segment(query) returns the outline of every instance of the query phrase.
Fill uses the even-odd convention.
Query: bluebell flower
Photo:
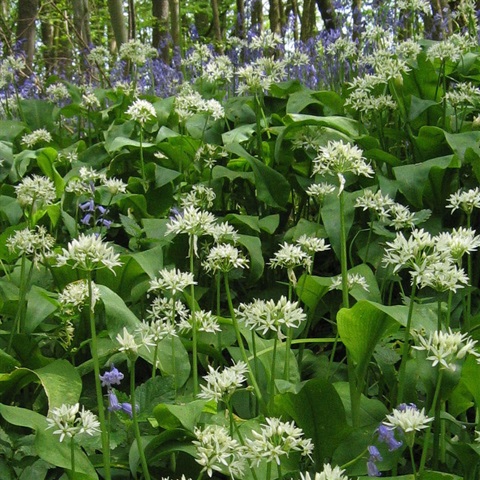
[[[124,376],[123,372],[122,374],[112,363],[110,371],[105,372],[103,376],[101,374],[99,377],[102,383],[100,384],[103,386],[111,387],[113,385],[119,385]]]
[[[383,424],[381,424],[377,430],[379,440],[387,444],[390,452],[396,450],[404,444],[400,441],[396,440],[394,434],[394,430],[390,428]]]
[[[109,405],[108,410],[111,411],[117,411],[121,409],[121,406],[115,393],[113,390],[109,389],[108,393]]]
[[[371,445],[368,447],[368,451],[370,455],[370,460],[373,461],[382,461],[383,459],[377,447],[373,445]]]
[[[368,476],[372,477],[376,477],[381,476],[381,474],[376,465],[373,461],[369,460],[367,463],[367,468]]]

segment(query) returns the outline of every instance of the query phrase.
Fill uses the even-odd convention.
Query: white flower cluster
[[[86,91],[82,96],[82,100],[81,105],[87,109],[87,110],[91,110],[102,107],[100,101],[94,92],[88,91]]]
[[[232,438],[225,427],[217,425],[209,425],[202,429],[195,427],[194,433],[198,440],[191,442],[195,445],[197,456],[196,461],[203,466],[203,470],[206,471],[208,476],[212,477],[214,471],[223,472],[225,469],[232,478],[242,476],[245,469],[245,460],[242,454],[242,449],[238,441]]]
[[[226,273],[234,269],[239,268],[244,269],[248,267],[248,260],[239,249],[228,243],[222,243],[212,247],[202,264],[206,271],[210,273],[221,272]]]
[[[413,346],[414,349],[427,352],[427,360],[432,361],[432,367],[439,365],[441,369],[453,371],[457,369],[458,360],[464,359],[466,355],[470,354],[476,357],[478,363],[480,363],[480,355],[475,348],[476,342],[468,334],[459,332],[453,332],[450,328],[447,332],[440,331],[436,331],[430,334],[428,338],[418,333],[414,334],[418,341],[419,345]]]
[[[302,480],[348,480],[348,476],[344,475],[345,470],[337,466],[333,467],[328,463],[323,465],[323,471],[320,473],[317,472],[313,478],[310,475],[310,473],[300,473],[301,479]]]
[[[130,105],[126,112],[132,119],[139,123],[143,127],[147,122],[157,119],[156,111],[153,105],[148,100],[137,99]]]
[[[198,237],[205,234],[210,234],[216,220],[215,216],[209,212],[201,210],[193,206],[187,206],[181,213],[177,213],[167,224],[167,234],[172,233],[176,234],[185,233],[189,235],[190,246],[193,250],[195,255],[198,256]]]
[[[289,328],[298,328],[306,319],[306,315],[302,308],[298,307],[298,302],[291,302],[283,295],[277,303],[272,299],[266,301],[264,300],[256,299],[252,302],[247,304],[241,303],[236,312],[239,321],[243,322],[247,327],[260,333],[265,336],[270,330],[276,333],[280,339],[286,337],[282,332],[282,327]]]
[[[216,197],[215,193],[213,189],[202,184],[194,184],[189,192],[181,198],[181,207],[193,206],[197,208],[206,209],[211,208]]]
[[[53,434],[60,435],[59,441],[62,442],[65,437],[72,438],[79,434],[85,433],[91,436],[100,433],[100,424],[96,416],[91,412],[83,407],[81,411],[79,409],[79,403],[72,405],[63,404],[61,407],[52,408],[49,413],[47,420],[48,425],[46,429],[55,428],[57,429],[53,431]]]
[[[3,59],[0,63],[0,89],[2,89],[6,86],[14,82],[16,73],[21,71],[25,69],[25,59],[21,56],[17,56],[9,55]]]
[[[219,325],[217,317],[209,311],[201,310],[195,311],[195,322],[197,331],[202,332],[211,333],[215,333],[221,331],[220,325]],[[194,319],[192,313],[186,318],[182,318],[178,324],[178,328],[184,332],[188,332],[192,330],[193,324]]]
[[[285,62],[274,58],[262,57],[251,63],[239,68],[237,72],[239,83],[237,90],[238,95],[249,94],[259,94],[267,92],[273,83],[280,81],[285,77]]]
[[[436,236],[431,235],[422,229],[418,230],[414,229],[408,239],[399,231],[392,242],[387,242],[387,248],[383,259],[384,265],[392,265],[394,274],[407,266],[410,270],[413,285],[414,281],[421,288],[430,287],[440,292],[447,291],[454,291],[468,284],[469,279],[460,265],[462,255],[476,250],[480,245],[480,237],[475,235],[471,229],[461,229],[455,230],[451,233],[444,232]]]
[[[258,467],[263,461],[280,465],[282,456],[288,457],[291,452],[298,452],[303,456],[311,456],[314,447],[311,440],[304,438],[303,430],[295,426],[294,422],[284,422],[275,417],[265,418],[266,423],[261,425],[262,428],[260,432],[252,431],[253,439],[245,438],[246,446],[246,456],[254,467]]]
[[[80,234],[80,236],[67,244],[67,249],[63,248],[61,253],[57,256],[56,266],[70,265],[73,268],[78,268],[85,271],[92,271],[106,267],[114,273],[114,267],[122,265],[119,254],[115,253],[113,247],[109,246],[98,236],[94,234],[88,235]]]
[[[315,183],[309,186],[306,191],[307,195],[314,198],[321,204],[323,201],[326,195],[333,193],[335,190],[335,186],[326,182],[322,182],[320,183]]]
[[[173,296],[184,291],[189,286],[197,284],[192,273],[186,272],[182,272],[178,269],[167,269],[165,268],[159,271],[159,277],[156,277],[150,281],[150,286],[149,291],[155,291],[160,290],[169,292]]]
[[[344,174],[348,172],[363,176],[370,177],[374,172],[372,168],[366,161],[361,150],[357,146],[339,141],[329,141],[326,147],[320,147],[314,160],[313,175],[317,174],[322,175],[337,175],[340,185],[339,194],[343,191],[345,184],[345,179]]]
[[[209,400],[213,400],[217,402],[230,398],[233,393],[246,381],[247,365],[241,361],[229,367],[225,367],[221,372],[219,368],[215,369],[209,365],[208,368],[208,374],[203,377],[206,381],[206,385],[201,385],[202,392],[198,394],[198,397]]]
[[[30,134],[26,134],[22,136],[21,142],[29,148],[31,148],[37,144],[43,142],[48,143],[52,142],[53,139],[50,133],[44,128],[33,130]]]
[[[364,276],[359,274],[353,273],[347,273],[347,287],[350,292],[356,285],[361,288],[368,292],[369,288],[368,284]],[[340,291],[342,288],[342,276],[337,276],[332,278],[331,285],[329,286],[329,290],[339,289]]]
[[[20,183],[15,186],[15,190],[19,204],[23,208],[28,207],[32,209],[53,204],[56,198],[55,184],[50,179],[44,176],[34,175],[30,177],[24,177]]]
[[[454,91],[446,92],[444,96],[445,100],[451,104],[453,108],[465,108],[465,107],[478,105],[480,101],[480,89],[476,87],[470,82],[461,82],[456,85]]]
[[[414,12],[418,12],[423,13],[427,15],[431,14],[431,6],[427,0],[398,0],[397,7],[400,11]]]
[[[175,99],[174,104],[175,112],[179,115],[180,120],[184,121],[197,113],[205,113],[210,116],[215,120],[217,120],[224,117],[224,110],[220,102],[214,99],[210,99],[206,100],[188,84],[184,84]]]
[[[49,85],[46,90],[46,93],[50,101],[56,103],[66,99],[70,98],[70,95],[65,84],[59,82]]]
[[[418,224],[426,220],[425,215],[423,217],[419,216],[415,213],[410,211],[408,207],[396,202],[387,195],[383,195],[380,190],[375,193],[367,188],[362,196],[357,197],[355,204],[355,208],[362,208],[364,211],[368,209],[374,212],[378,217],[379,221],[389,226],[393,226],[396,230],[407,228],[413,228]]]
[[[6,246],[10,252],[15,252],[20,256],[24,255],[31,258],[35,266],[54,256],[52,250],[55,243],[55,238],[48,234],[44,226],[36,226],[36,231],[27,228],[18,230],[6,240]]]
[[[58,299],[62,312],[70,316],[74,314],[76,310],[81,311],[88,300],[89,291],[88,290],[88,284],[86,280],[79,280],[70,283],[58,294]],[[92,281],[92,288],[91,309],[93,310],[97,301],[100,297],[100,292],[97,286]]]
[[[148,58],[156,57],[158,53],[156,49],[144,43],[139,40],[132,39],[127,42],[123,43],[120,47],[119,52],[120,57],[129,61],[138,66],[144,65]]]
[[[384,421],[383,424],[392,429],[399,428],[405,433],[420,431],[428,427],[430,422],[431,422],[435,419],[426,415],[423,407],[420,411],[414,404],[403,404],[393,410],[392,414],[386,416],[387,421]]]
[[[470,215],[473,211],[474,208],[480,208],[480,187],[476,187],[467,191],[459,190],[453,194],[449,198],[447,207],[452,209],[452,212],[458,209],[462,209],[466,214]]]

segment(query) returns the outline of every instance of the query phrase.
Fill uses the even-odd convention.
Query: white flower
[[[99,100],[97,96],[92,92],[87,92],[82,95],[82,103],[81,101],[82,106],[83,106],[89,110],[96,108],[100,108],[101,105]]]
[[[248,267],[248,259],[244,257],[240,250],[230,244],[224,243],[226,244],[219,244],[211,248],[206,258],[202,263],[206,271],[214,273],[218,271],[226,273],[233,269],[238,268],[244,269]]]
[[[347,273],[347,287],[350,292],[356,285],[368,292],[369,291],[369,287],[365,277],[359,274],[351,273]],[[329,290],[342,289],[342,276],[337,276],[332,278],[332,281]]]
[[[120,47],[119,52],[120,57],[126,59],[130,61],[135,65],[140,66],[146,63],[147,59],[157,56],[157,50],[149,45],[143,43],[139,40],[132,39],[127,42],[123,43]]]
[[[313,479],[308,472],[304,474],[300,472],[301,480],[349,480],[347,476],[342,474],[346,471],[337,466],[332,468],[330,464],[323,464],[323,471],[320,473],[316,472]]]
[[[180,317],[180,319],[186,319],[188,316],[188,310],[184,304],[179,300],[174,301],[173,298],[160,297],[156,297],[152,302],[150,310],[147,310],[149,318],[157,320],[164,320],[173,321],[176,317]]]
[[[197,242],[199,236],[210,233],[215,223],[215,216],[209,212],[200,210],[193,206],[189,206],[184,209],[182,213],[175,214],[174,218],[167,223],[167,234],[172,233],[176,234],[185,233],[189,235],[190,248],[193,248],[194,255],[198,257]]]
[[[62,406],[51,409],[47,418],[48,427],[46,429],[57,428],[52,434],[61,435],[59,441],[62,442],[65,437],[72,438],[78,434],[85,433],[92,436],[96,434],[100,433],[100,424],[94,414],[82,407],[82,411],[79,412],[79,405],[78,403],[74,405],[63,404]]]
[[[80,234],[79,238],[75,239],[68,243],[67,249],[63,248],[62,253],[57,256],[57,262],[56,266],[62,266],[68,264],[74,268],[78,268],[85,271],[91,271],[105,267],[114,272],[114,267],[122,265],[119,255],[115,253],[113,248],[104,243],[101,238],[93,234],[90,235]]]
[[[126,193],[127,184],[125,184],[122,180],[115,178],[108,178],[110,179],[105,179],[103,182],[103,186],[107,188],[107,189],[111,195],[116,195],[122,193]]]
[[[240,388],[246,380],[247,366],[244,362],[239,362],[230,367],[226,367],[220,372],[219,368],[215,369],[209,365],[208,367],[209,373],[203,377],[207,383],[206,385],[201,385],[202,392],[197,397],[209,400],[221,401],[226,397],[230,397],[236,389]]]
[[[313,236],[308,236],[304,234],[297,239],[296,242],[307,254],[312,255],[315,253],[325,251],[330,249],[330,245],[327,244],[324,238],[320,238]]]
[[[33,209],[39,208],[53,204],[56,198],[55,185],[49,178],[37,175],[33,175],[30,177],[25,177],[15,188],[18,202],[23,208],[27,207]]]
[[[389,420],[382,423],[387,426],[393,429],[398,428],[406,433],[418,431],[427,428],[429,423],[433,421],[434,417],[428,417],[425,413],[424,407],[420,411],[413,405],[406,405],[404,404],[398,408],[393,410],[392,414],[385,417]]]
[[[137,354],[140,345],[136,343],[134,335],[130,334],[124,326],[122,334],[118,333],[116,337],[117,342],[120,344],[119,350],[124,352],[133,354]]]
[[[23,135],[21,140],[23,144],[30,148],[38,143],[42,142],[49,143],[53,140],[51,135],[45,128],[41,128],[33,131],[32,133]]]
[[[149,121],[156,119],[156,111],[153,105],[149,102],[145,100],[138,99],[128,108],[126,112],[132,119],[136,121],[142,126],[143,126]]]
[[[257,299],[248,304],[240,304],[237,313],[239,321],[243,321],[248,328],[258,330],[263,336],[270,331],[276,332],[279,338],[285,338],[281,330],[282,326],[289,328],[297,328],[307,319],[304,310],[298,307],[298,302],[289,302],[286,297],[282,296],[279,301],[275,303],[272,299],[267,301]]]
[[[443,369],[454,371],[456,370],[456,362],[463,359],[468,354],[475,356],[478,362],[480,355],[475,349],[476,342],[467,334],[459,332],[454,332],[450,329],[446,332],[440,331],[436,331],[431,334],[428,339],[418,333],[416,335],[419,345],[413,347],[413,349],[426,351],[428,360],[432,361],[432,368],[438,364]]]
[[[58,102],[66,99],[71,97],[66,87],[63,83],[55,83],[48,86],[46,90],[46,94],[52,102]]]
[[[246,455],[253,467],[257,467],[263,460],[280,465],[282,456],[288,457],[291,452],[299,452],[303,456],[310,456],[313,451],[313,445],[310,439],[303,438],[303,430],[295,426],[294,422],[282,422],[279,418],[271,417],[265,419],[266,423],[261,425],[261,432],[252,431],[253,440],[249,438],[245,439],[247,449]]]
[[[238,241],[239,237],[237,230],[233,229],[235,228],[227,222],[220,222],[222,223],[215,224],[212,228],[210,232],[213,238],[216,243],[221,243],[229,241],[233,242],[234,244]]]
[[[192,206],[203,209],[207,209],[211,208],[216,197],[214,190],[202,184],[196,184],[192,186],[192,190],[182,197],[181,202],[182,207]]]
[[[226,469],[229,475],[233,478],[242,476],[245,468],[244,458],[241,447],[238,442],[229,435],[225,427],[213,424],[206,426],[203,430],[197,427],[194,428],[194,433],[197,438],[193,443],[196,449],[196,461],[203,466],[209,477],[213,477],[213,471],[221,472]]]
[[[437,250],[447,252],[458,262],[464,254],[468,254],[477,250],[480,245],[480,236],[476,235],[474,230],[461,227],[460,228],[451,230],[453,232],[442,232],[436,236],[437,243],[436,246]]]
[[[334,185],[324,182],[320,183],[315,183],[309,186],[306,192],[308,196],[316,198],[319,203],[323,202],[325,196],[334,192],[336,187]]]
[[[182,292],[189,286],[197,284],[192,273],[186,272],[182,272],[178,269],[163,269],[159,271],[159,277],[150,281],[150,286],[149,291],[156,290],[165,290],[170,292],[173,297],[178,293]]]
[[[63,312],[72,316],[75,308],[80,312],[88,300],[88,284],[86,280],[79,280],[68,284],[58,296],[58,301]],[[97,286],[92,281],[92,291],[91,308],[94,309],[96,303],[100,297],[100,292]]]
[[[460,208],[466,213],[470,215],[473,211],[474,208],[480,208],[480,188],[476,186],[476,188],[465,191],[459,190],[453,194],[449,197],[448,202],[447,208],[451,208],[452,212]]]
[[[199,310],[195,312],[195,320],[197,331],[201,331],[209,333],[215,333],[221,330],[217,317],[211,313],[211,311]],[[193,324],[193,317],[191,313],[187,318],[182,318],[178,325],[180,330],[187,332],[192,330]]]
[[[324,175],[336,175],[339,179],[340,185],[339,194],[343,191],[345,183],[344,174],[348,172],[363,176],[370,177],[374,172],[370,165],[366,161],[361,150],[354,145],[348,144],[341,141],[329,141],[326,147],[319,147],[318,154],[314,159],[313,175],[317,174]]]
[[[36,231],[26,228],[21,230],[17,230],[12,236],[8,237],[5,243],[10,252],[15,252],[21,256],[24,255],[29,256],[37,267],[39,263],[53,256],[52,250],[56,240],[49,234],[47,232],[44,226],[37,226]]]

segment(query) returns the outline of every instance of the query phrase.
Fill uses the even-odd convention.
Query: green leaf
[[[222,134],[222,140],[225,147],[230,144],[241,143],[250,140],[253,133],[254,133],[256,126],[255,124],[249,124],[245,125],[242,125],[232,130],[226,132]]]
[[[408,121],[412,121],[416,119],[420,115],[433,105],[437,105],[437,102],[433,100],[423,99],[419,98],[414,95],[410,95],[410,106],[408,114]]]
[[[321,469],[323,463],[329,461],[335,450],[349,432],[350,428],[347,423],[345,412],[341,399],[335,389],[329,381],[322,379],[308,380],[298,394],[288,393],[275,396],[275,404],[280,414],[285,414],[294,420],[297,426],[303,429],[306,438],[311,438],[315,446],[313,456],[317,471]]]
[[[24,118],[25,122],[32,131],[38,129],[45,128],[51,132],[54,128],[54,114],[53,116],[54,105],[46,100],[26,99],[22,99],[18,102],[21,109],[23,118]]]
[[[50,293],[42,288],[35,285],[33,285],[27,295],[27,301],[26,322],[25,326],[27,334],[35,331],[38,326],[55,311],[58,309],[58,302],[52,298]]]
[[[379,341],[388,331],[398,328],[398,325],[384,312],[378,309],[372,303],[362,300],[349,309],[343,308],[337,313],[337,324],[340,337],[342,341],[348,350],[353,360],[356,364],[356,370],[358,382],[362,385],[366,375],[368,366],[376,345]]]
[[[206,400],[194,400],[183,405],[164,404],[160,404],[155,407],[153,413],[160,427],[168,430],[182,428],[193,433],[194,428],[198,422],[207,402]]]
[[[35,412],[22,408],[0,404],[0,413],[6,421],[14,425],[32,429],[36,431],[35,442],[35,448],[38,456],[47,462],[59,467],[69,470],[71,467],[71,453],[69,441],[59,442],[59,436],[53,434],[52,429],[46,430],[48,425],[45,417]],[[79,446],[75,446],[75,466],[76,472],[83,475],[78,480],[98,480],[98,477],[93,466],[87,456]]]
[[[258,200],[262,201],[267,205],[276,208],[283,208],[286,204],[290,195],[290,185],[283,175],[260,161],[246,152],[239,144],[232,144],[226,149],[246,159],[250,165],[254,174]]]

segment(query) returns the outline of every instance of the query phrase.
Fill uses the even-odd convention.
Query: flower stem
[[[255,377],[253,374],[248,357],[246,353],[242,338],[234,310],[231,295],[228,278],[228,274],[226,272],[224,275],[224,280],[226,295],[231,317],[235,332],[237,340],[241,353],[243,361],[245,362],[248,368],[250,382],[254,388],[255,394],[259,402],[263,404],[263,397]]]
[[[192,331],[192,353],[193,387],[194,396],[196,397],[198,394],[198,357],[197,359],[198,351],[197,326],[196,316],[195,295],[195,289],[193,283],[190,286],[191,305]],[[194,242],[190,241],[189,255],[190,261],[190,272],[193,276],[194,272]]]
[[[403,402],[404,390],[405,386],[406,364],[408,359],[411,324],[412,323],[414,302],[416,294],[416,285],[417,284],[413,283],[410,300],[408,312],[407,322],[405,330],[404,338],[404,342],[402,350],[402,355],[401,362],[399,370],[398,379],[398,386],[397,399],[396,404],[399,404]]]
[[[136,360],[130,362],[130,398],[132,406],[132,417],[134,432],[141,464],[143,473],[145,480],[150,480],[150,476],[142,443],[138,421],[136,404],[135,399],[135,366]]]
[[[98,345],[93,304],[92,272],[88,270],[87,274],[88,296],[88,310],[91,333],[91,348],[94,371],[96,393],[98,410],[98,416],[101,428],[102,449],[104,472],[104,476],[106,480],[111,480],[110,461],[110,449],[107,426],[105,420],[104,404],[100,379],[100,371],[98,351]]]
[[[75,472],[75,445],[74,436],[72,436],[70,440],[70,445],[71,461],[71,465],[72,477],[74,480],[76,475]]]

